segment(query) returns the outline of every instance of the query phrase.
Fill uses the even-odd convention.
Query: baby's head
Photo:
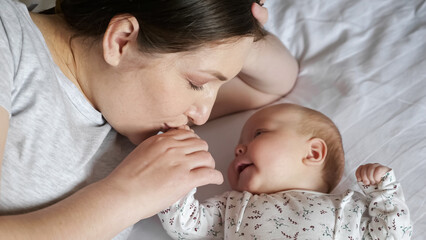
[[[239,142],[235,150],[235,160],[229,165],[228,176],[231,187],[235,190],[256,193],[272,193],[280,191],[295,189],[308,190],[329,193],[339,182],[343,173],[344,165],[344,153],[340,134],[336,126],[328,117],[317,111],[293,104],[278,104],[260,110],[251,116],[244,125]]]

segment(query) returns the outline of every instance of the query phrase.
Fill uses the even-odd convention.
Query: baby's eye
[[[254,137],[256,137],[260,135],[265,131],[262,130],[256,130],[254,134]]]

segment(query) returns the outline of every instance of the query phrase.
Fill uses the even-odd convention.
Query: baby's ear
[[[327,153],[327,146],[324,140],[319,138],[313,138],[308,141],[308,149],[307,156],[303,159],[303,163],[307,165],[320,165],[324,163]]]

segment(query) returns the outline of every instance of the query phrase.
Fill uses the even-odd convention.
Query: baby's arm
[[[213,239],[217,238],[224,239],[224,234],[223,219],[225,212],[225,206],[227,197],[226,193],[220,196],[207,200],[205,204],[200,204],[198,200],[193,197],[197,189],[193,189],[190,193],[167,209],[162,211],[158,215],[163,226],[163,227],[172,238],[177,239],[207,239],[205,238]]]
[[[363,222],[361,223],[361,227],[366,227],[364,234],[364,238],[369,239],[411,239],[412,227],[410,222],[409,211],[404,198],[400,184],[396,181],[393,170],[380,164],[368,164],[359,167],[356,172],[356,176],[363,191],[366,194],[370,201],[368,209],[369,218],[363,218]]]

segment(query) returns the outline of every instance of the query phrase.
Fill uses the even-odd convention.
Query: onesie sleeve
[[[173,239],[222,239],[224,238],[224,228],[223,226],[226,206],[226,201],[228,192],[216,197],[208,199],[201,205],[198,200],[193,197],[197,189],[194,189],[183,198],[168,208],[158,213],[161,222],[164,228]]]
[[[410,219],[409,211],[404,198],[401,186],[395,179],[394,171],[392,170],[384,175],[379,185],[365,185],[360,182],[358,184],[366,195],[369,201],[368,218],[362,218],[361,227],[364,228],[364,239],[396,239],[400,240],[411,239],[412,232],[413,228]]]

